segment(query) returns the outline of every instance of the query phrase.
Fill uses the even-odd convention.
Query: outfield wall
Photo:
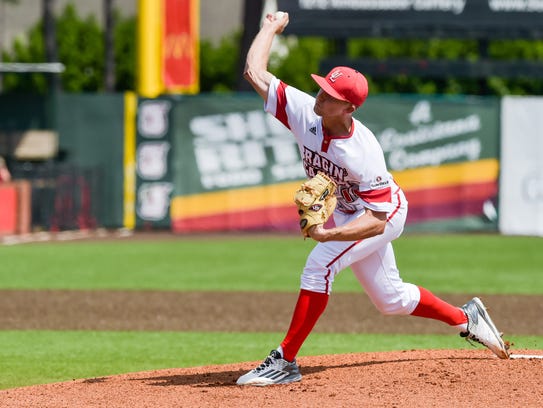
[[[176,232],[269,230],[292,231],[297,230],[297,216],[292,200],[293,192],[304,177],[298,150],[289,132],[277,120],[263,112],[262,100],[254,93],[162,97],[153,99],[138,98],[133,94],[60,95],[44,98],[0,95],[0,155],[6,156],[16,178],[31,179],[33,228],[51,229],[53,216],[59,229],[101,226],[110,228],[171,229]],[[542,235],[541,182],[542,98],[442,97],[386,95],[370,97],[364,107],[357,112],[357,118],[373,130],[383,147],[388,165],[397,181],[404,189],[410,203],[408,231],[501,231],[508,234]],[[43,162],[17,161],[13,156],[18,133],[35,128],[52,130],[58,134],[57,156]],[[522,184],[529,200],[515,200],[522,195],[517,189]],[[515,181],[520,178],[528,180],[523,184]],[[59,217],[67,218],[60,225]]]
[[[161,226],[171,224],[173,231],[181,233],[230,230],[268,230],[295,231],[297,227],[297,214],[292,201],[293,193],[304,176],[301,159],[293,137],[281,123],[263,111],[261,99],[256,96],[222,95],[203,95],[175,100],[141,100],[138,116],[147,118],[138,122],[138,162],[137,225],[151,224]],[[357,117],[372,129],[383,146],[387,162],[396,180],[405,189],[410,205],[409,228],[432,231],[496,230],[499,163],[499,100],[495,98],[455,97],[377,96],[369,99],[362,109],[357,112]],[[141,168],[148,166],[147,176],[142,176]],[[153,123],[158,129],[143,129]],[[171,201],[169,212],[165,209]]]

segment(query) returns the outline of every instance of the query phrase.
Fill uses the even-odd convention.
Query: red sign
[[[199,0],[164,0],[164,31],[163,52],[164,56],[163,71],[163,78],[166,92],[197,93],[199,89]]]

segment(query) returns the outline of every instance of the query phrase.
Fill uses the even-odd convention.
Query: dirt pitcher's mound
[[[486,350],[419,350],[415,351],[367,353],[308,357],[298,358],[304,378],[298,383],[265,387],[236,386],[235,382],[238,376],[253,368],[257,362],[181,369],[160,370],[81,380],[0,391],[0,407],[108,407],[242,407],[251,406],[274,407],[351,407],[360,406],[383,407],[438,407],[465,406],[498,407],[543,407],[543,359],[523,358],[508,360],[499,360]],[[515,351],[516,355],[543,355],[542,351]]]

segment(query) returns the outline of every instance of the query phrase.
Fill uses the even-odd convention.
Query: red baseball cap
[[[368,84],[366,79],[363,74],[351,68],[342,66],[334,67],[324,78],[315,74],[311,74],[312,77],[321,88],[325,92],[337,99],[349,102],[358,107],[362,105],[367,97],[368,93]]]

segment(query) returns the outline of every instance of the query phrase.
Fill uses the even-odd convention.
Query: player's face
[[[321,89],[317,95],[315,102],[314,108],[314,112],[318,115],[323,117],[332,116],[338,116],[346,113],[346,110],[350,110],[352,104],[348,102],[337,99],[325,92]]]

